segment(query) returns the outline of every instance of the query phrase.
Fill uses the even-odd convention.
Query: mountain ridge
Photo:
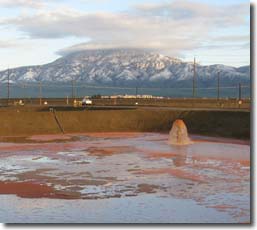
[[[10,79],[13,83],[28,82],[47,82],[66,83],[74,80],[77,82],[83,82],[88,84],[118,86],[132,86],[151,87],[156,86],[160,87],[175,86],[191,86],[193,75],[193,62],[185,62],[179,59],[152,52],[142,50],[126,49],[111,49],[109,50],[88,50],[75,52],[59,58],[52,62],[44,65],[26,66],[9,69]],[[250,66],[233,67],[219,64],[211,65],[202,65],[196,64],[197,80],[197,84],[204,87],[216,84],[218,72],[220,73],[221,82],[225,85],[232,85],[240,83],[250,84]],[[8,70],[0,71],[0,82],[6,82]]]

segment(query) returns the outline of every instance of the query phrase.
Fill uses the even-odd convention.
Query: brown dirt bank
[[[67,133],[92,132],[168,132],[170,129],[174,120],[179,118],[184,120],[191,134],[199,134],[212,136],[229,137],[241,139],[250,139],[250,112],[228,111],[186,111],[156,110],[145,109],[123,110],[95,110],[73,111],[57,111],[56,114],[66,134]],[[19,109],[2,109],[0,111],[0,136],[26,136],[40,134],[58,134],[61,132],[57,124],[52,112],[36,110],[36,109],[27,110]]]

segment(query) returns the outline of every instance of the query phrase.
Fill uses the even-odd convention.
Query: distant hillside
[[[75,53],[62,57],[51,63],[45,65],[31,66],[10,69],[10,78],[12,82],[36,82],[40,81],[45,82],[69,82],[74,78],[77,82],[81,82],[96,85],[152,87],[191,87],[193,74],[193,63],[184,62],[176,58],[165,56],[159,54],[140,50],[124,49],[119,50],[88,50]],[[207,66],[197,65],[196,69],[197,73],[197,83],[198,87],[208,87],[216,84],[218,71],[220,74],[220,80],[223,86],[228,85],[233,85],[239,83],[250,84],[250,66],[244,66],[239,68],[221,65],[213,65]],[[7,70],[0,72],[0,81],[3,82],[7,80]]]

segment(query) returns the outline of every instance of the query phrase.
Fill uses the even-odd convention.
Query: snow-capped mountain
[[[87,83],[91,85],[133,86],[147,86],[170,87],[179,86],[184,87],[192,85],[193,71],[193,63],[184,62],[178,59],[165,56],[155,53],[139,50],[123,49],[117,50],[90,50],[73,53],[66,56],[62,57],[51,63],[44,65],[21,67],[9,70],[10,81],[18,83],[19,82],[64,82],[62,83],[73,81]],[[220,82],[224,85],[228,85],[240,83],[250,83],[250,66],[245,66],[239,68],[221,65],[202,66],[197,64],[196,69],[198,86],[212,86],[216,84],[218,72],[220,72]],[[8,70],[0,71],[0,81],[4,83],[7,79]]]

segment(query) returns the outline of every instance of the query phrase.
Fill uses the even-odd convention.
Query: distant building
[[[141,98],[150,99],[155,97],[151,95],[141,95]]]
[[[130,95],[126,94],[124,95],[119,95],[101,96],[101,99],[137,99],[135,98],[142,99],[163,99],[163,97],[150,95]]]
[[[110,99],[110,96],[101,96],[102,99]]]

